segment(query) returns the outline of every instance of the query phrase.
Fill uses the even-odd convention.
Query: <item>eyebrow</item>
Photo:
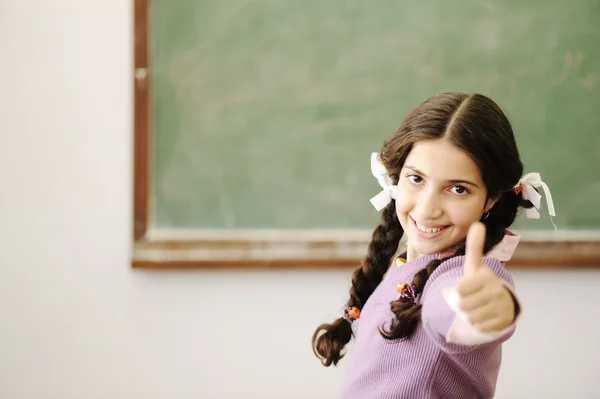
[[[468,180],[460,179],[452,179],[454,180],[449,180],[445,181],[448,183],[457,184],[465,184],[473,186],[479,189],[478,185]],[[410,169],[419,175],[423,176],[424,177],[428,177],[422,172],[415,167],[408,165],[403,166],[408,169]]]

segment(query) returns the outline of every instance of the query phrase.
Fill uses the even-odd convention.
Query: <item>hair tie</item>
[[[416,295],[416,286],[407,283],[407,282],[402,281],[397,283],[396,288],[399,293],[400,293],[400,297],[401,299],[405,299],[411,301],[415,301]]]
[[[518,195],[523,191],[523,187],[521,183],[519,183],[513,188],[513,192],[517,195]]]
[[[371,155],[371,169],[372,175],[376,178],[383,189],[380,193],[373,197],[370,201],[378,212],[390,203],[392,199],[395,199],[396,190],[396,186],[389,175],[387,170],[380,158],[380,154],[374,151]]]
[[[346,307],[344,310],[343,315],[342,317],[351,324],[360,317],[360,310],[356,307]]]

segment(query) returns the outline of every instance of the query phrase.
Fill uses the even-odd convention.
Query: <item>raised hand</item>
[[[456,288],[460,298],[459,303],[460,310],[466,314],[469,320],[474,327],[483,332],[497,331],[505,328],[514,322],[515,314],[515,307],[513,297],[500,278],[482,262],[485,237],[485,226],[478,222],[473,224],[469,230],[466,241],[464,271],[464,275],[457,283]]]

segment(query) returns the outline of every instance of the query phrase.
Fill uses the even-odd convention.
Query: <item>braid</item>
[[[381,281],[385,273],[388,269],[391,259],[397,250],[400,239],[403,234],[403,230],[399,222],[395,212],[395,203],[391,202],[384,210],[381,224],[374,230],[367,254],[361,266],[354,271],[352,278],[352,286],[350,290],[350,300],[347,306],[354,306],[361,309],[366,301]]]
[[[380,329],[379,332],[385,338],[390,340],[408,338],[414,333],[419,323],[422,305],[416,303],[412,300],[402,297],[397,300],[390,303],[390,307],[395,316],[392,320],[389,329]],[[415,288],[415,296],[421,294],[428,279],[432,273],[436,270],[438,266],[451,257],[455,255],[441,259],[433,259],[425,267],[415,274],[412,284]]]
[[[352,286],[350,290],[350,298],[346,306],[362,309],[367,300],[381,281],[389,266],[392,257],[397,250],[399,242],[403,234],[403,230],[400,224],[395,211],[395,201],[391,201],[383,211],[381,224],[373,231],[367,254],[363,260],[361,266],[355,270],[352,276]],[[332,364],[337,365],[338,361],[344,356],[341,352],[352,336],[351,324],[343,318],[338,318],[331,324],[325,323],[320,325],[313,334],[312,341],[313,353],[322,360],[323,365],[328,366]]]

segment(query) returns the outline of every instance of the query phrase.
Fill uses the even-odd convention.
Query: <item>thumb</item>
[[[471,225],[468,232],[466,240],[465,252],[464,275],[475,273],[480,267],[482,262],[486,231],[485,227],[481,222],[476,222]]]

